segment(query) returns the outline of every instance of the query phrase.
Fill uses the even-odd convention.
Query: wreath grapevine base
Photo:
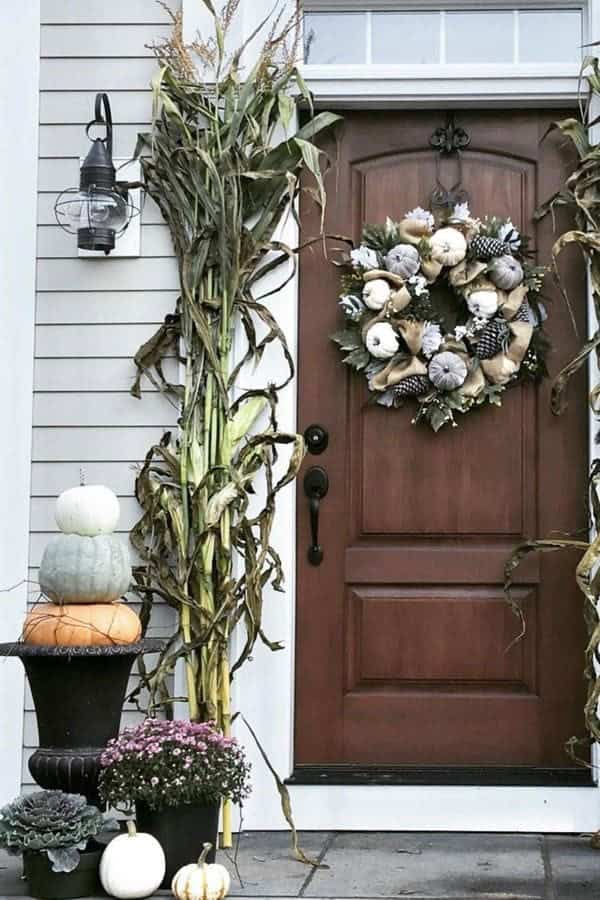
[[[425,419],[436,432],[446,424],[456,427],[456,413],[464,414],[488,402],[500,407],[504,390],[526,380],[537,380],[547,373],[544,359],[548,346],[542,326],[546,313],[539,299],[544,270],[526,260],[527,239],[521,236],[510,219],[474,219],[464,202],[437,219],[428,211],[417,207],[398,223],[388,218],[385,225],[365,225],[360,246],[349,252],[339,302],[346,320],[344,329],[332,336],[345,355],[344,362],[365,375],[375,403],[397,409],[412,397],[419,405],[412,424]]]

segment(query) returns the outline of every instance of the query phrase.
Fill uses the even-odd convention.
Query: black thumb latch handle
[[[308,549],[308,560],[311,565],[319,566],[323,559],[323,550],[319,543],[319,524],[320,502],[326,496],[329,486],[328,475],[321,466],[313,466],[306,473],[304,479],[304,491],[309,500],[310,529],[311,533],[311,544]]]

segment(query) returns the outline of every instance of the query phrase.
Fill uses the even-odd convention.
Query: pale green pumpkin
[[[39,581],[41,589],[48,598],[57,603],[108,603],[118,599],[128,590],[131,580],[131,567],[128,547],[115,535],[82,536],[75,534],[60,534],[49,542],[45,549],[39,572]]]

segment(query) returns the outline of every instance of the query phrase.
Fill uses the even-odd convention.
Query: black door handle
[[[306,473],[304,479],[304,491],[309,500],[309,506],[311,537],[311,544],[308,549],[308,560],[311,565],[319,566],[323,559],[323,550],[319,543],[319,522],[320,502],[326,496],[329,486],[328,476],[325,470],[319,466],[312,466]]]

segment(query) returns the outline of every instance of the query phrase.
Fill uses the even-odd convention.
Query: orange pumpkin
[[[141,623],[136,613],[123,602],[103,604],[86,604],[56,605],[52,603],[40,603],[27,615],[23,630],[23,640],[29,644],[52,646],[102,646],[133,643],[141,638]]]

